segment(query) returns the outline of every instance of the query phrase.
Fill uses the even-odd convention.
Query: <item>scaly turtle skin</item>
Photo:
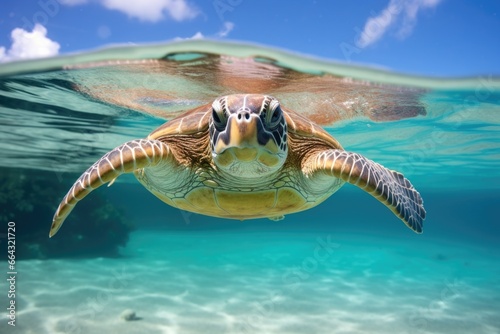
[[[152,193],[167,204],[180,209],[211,216],[243,220],[257,218],[281,219],[284,215],[312,208],[325,200],[335,192],[347,181],[368,192],[388,207],[413,231],[421,233],[425,212],[421,196],[402,174],[388,169],[358,154],[344,151],[340,144],[324,130],[299,114],[280,106],[279,102],[271,96],[255,94],[240,95],[218,97],[213,103],[196,108],[166,123],[151,133],[146,139],[132,140],[110,151],[83,173],[65,196],[54,215],[50,236],[55,235],[77,202],[96,188],[115,179],[121,174],[133,172],[138,180]]]

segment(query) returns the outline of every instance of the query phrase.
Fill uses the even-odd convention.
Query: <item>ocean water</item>
[[[500,79],[488,74],[467,78],[431,78],[398,74],[382,69],[349,65],[254,45],[196,41],[169,44],[110,48],[88,53],[0,65],[0,169],[2,180],[0,199],[2,267],[6,277],[15,276],[15,283],[0,284],[0,333],[500,333],[500,217]],[[110,187],[99,188],[79,204],[56,236],[48,238],[52,215],[71,183],[100,156],[125,141],[142,137],[171,118],[222,95],[237,93],[264,93],[274,95],[285,106],[303,114],[325,127],[344,147],[403,173],[421,193],[427,213],[423,234],[415,234],[373,197],[348,184],[315,209],[287,216],[283,221],[258,220],[236,221],[213,218],[181,211],[161,203],[129,175],[122,176]],[[15,223],[16,260],[14,270],[7,263],[8,226]],[[100,207],[108,225],[104,228],[84,214]],[[126,309],[137,315],[128,322],[121,317]],[[126,220],[134,229],[129,233],[115,217]],[[107,247],[111,241],[121,245],[112,254]],[[8,310],[14,299],[16,311]]]

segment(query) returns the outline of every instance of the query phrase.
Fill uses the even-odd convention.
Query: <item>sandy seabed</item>
[[[500,333],[500,272],[498,256],[485,248],[457,244],[423,243],[415,241],[400,241],[372,236],[307,232],[300,233],[223,231],[179,232],[137,231],[133,235],[121,258],[34,260],[18,261],[16,327],[9,326],[6,311],[0,316],[0,333],[9,333],[288,333]],[[127,322],[120,316],[125,309],[134,310],[137,318]]]

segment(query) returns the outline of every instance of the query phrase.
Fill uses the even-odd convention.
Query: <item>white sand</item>
[[[16,328],[8,326],[5,312],[0,317],[0,333],[7,333],[288,333],[500,333],[498,311],[500,307],[500,271],[497,258],[481,250],[452,245],[422,244],[417,241],[401,242],[348,235],[331,236],[331,245],[326,249],[318,239],[326,240],[328,234],[298,233],[286,235],[268,232],[256,233],[211,231],[175,233],[135,232],[122,258],[115,259],[23,261],[18,263],[17,302],[18,306]],[[139,319],[125,322],[120,315],[127,309],[133,310]]]

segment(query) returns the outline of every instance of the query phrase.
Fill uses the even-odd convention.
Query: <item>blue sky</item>
[[[500,1],[492,0],[467,1],[451,0],[383,0],[365,1],[333,0],[327,1],[205,0],[2,0],[0,7],[0,61],[67,53],[98,48],[110,44],[161,42],[179,38],[207,38],[255,42],[321,57],[353,63],[374,64],[401,72],[437,76],[500,75]]]

